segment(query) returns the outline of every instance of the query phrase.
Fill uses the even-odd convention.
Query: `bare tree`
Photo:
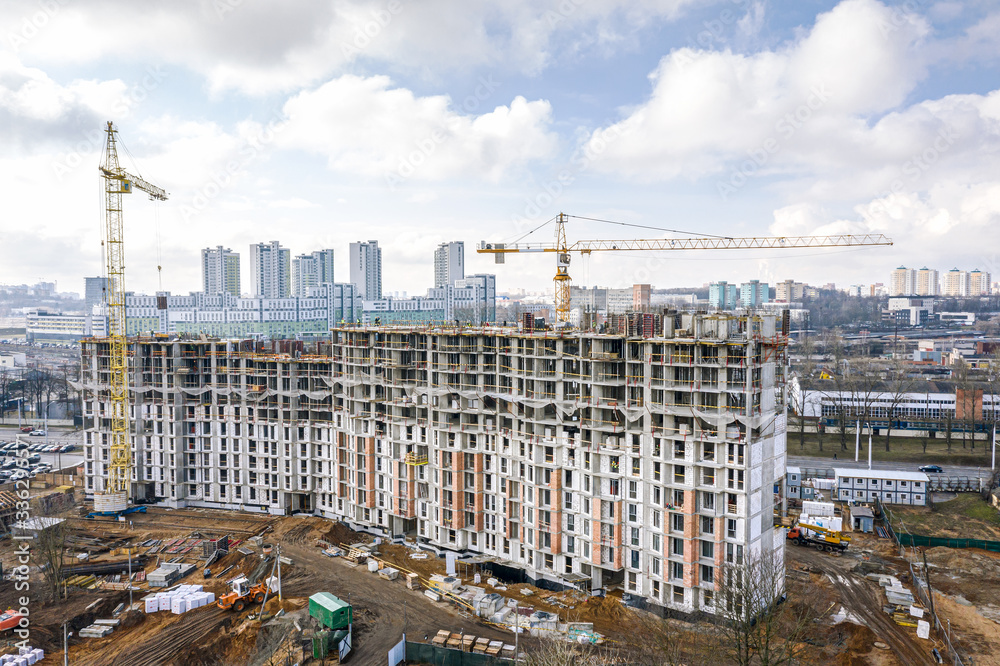
[[[885,451],[890,452],[890,439],[893,423],[897,416],[897,411],[915,385],[915,380],[907,375],[905,364],[899,359],[893,359],[890,369],[890,375],[885,385],[884,398],[888,400],[887,413],[887,424],[885,442]],[[923,448],[926,452],[926,440]]]
[[[814,613],[807,604],[785,599],[784,562],[771,551],[767,550],[758,555],[751,555],[740,562],[727,562],[717,569],[715,583],[716,588],[715,603],[720,620],[719,631],[719,651],[741,666],[756,664],[763,666],[779,666],[796,662],[804,648],[802,640],[811,624]]]
[[[619,659],[618,650],[578,644],[554,638],[539,638],[533,647],[524,650],[525,660],[521,662],[529,666],[602,666],[620,663]],[[672,664],[673,662],[658,661],[657,664]]]
[[[65,560],[68,550],[68,537],[70,533],[68,518],[68,512],[59,512],[51,515],[38,517],[38,531],[32,546],[31,557],[35,564],[41,568],[47,592],[52,600],[56,601],[66,597],[66,590],[62,582]],[[45,526],[50,520],[52,524]]]

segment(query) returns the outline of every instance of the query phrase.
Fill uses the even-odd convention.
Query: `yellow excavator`
[[[851,541],[850,537],[840,532],[816,525],[801,523],[790,529],[787,535],[787,539],[800,546],[812,546],[822,551],[833,552],[841,552],[846,551]]]

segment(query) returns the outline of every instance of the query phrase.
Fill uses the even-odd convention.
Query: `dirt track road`
[[[931,666],[936,663],[930,652],[933,643],[918,640],[912,632],[896,624],[883,610],[879,591],[874,583],[850,572],[850,568],[856,563],[855,559],[836,557],[807,548],[789,546],[786,552],[790,564],[806,564],[814,570],[823,572],[832,583],[840,604],[860,619],[875,633],[878,638],[889,646],[901,664],[908,666]]]
[[[432,602],[421,593],[406,589],[401,578],[395,581],[385,581],[361,567],[351,568],[338,558],[324,557],[315,546],[291,538],[282,544],[282,553],[292,558],[296,566],[292,573],[283,579],[283,589],[288,596],[308,596],[317,592],[326,591],[350,602],[355,608],[354,649],[349,659],[353,664],[373,664],[384,663],[389,649],[400,640],[405,629],[411,640],[423,640],[425,635],[432,638],[440,628],[513,643],[514,635],[482,624],[470,617],[462,616],[440,603]]]

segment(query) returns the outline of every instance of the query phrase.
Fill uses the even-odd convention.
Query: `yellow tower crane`
[[[893,245],[892,240],[882,234],[762,237],[735,237],[721,236],[677,238],[615,240],[581,240],[568,244],[565,225],[570,217],[588,220],[593,219],[559,213],[555,219],[556,229],[556,239],[554,243],[489,243],[482,240],[477,249],[478,253],[493,254],[497,264],[505,263],[506,255],[512,253],[530,253],[547,252],[556,254],[556,274],[554,278],[556,321],[561,324],[568,324],[570,315],[570,288],[572,283],[569,271],[571,253],[576,252],[586,256],[595,251],[619,251],[751,249],[762,249]]]
[[[117,149],[117,130],[109,120],[106,127],[106,141],[104,162],[99,168],[104,182],[106,227],[105,231],[106,299],[108,323],[110,408],[110,454],[107,479],[103,491],[95,496],[95,515],[118,515],[136,510],[144,512],[145,507],[130,508],[132,459],[129,438],[129,388],[126,317],[125,282],[125,253],[122,210],[122,196],[138,189],[148,194],[151,200],[167,200],[167,192],[127,172],[119,164]]]

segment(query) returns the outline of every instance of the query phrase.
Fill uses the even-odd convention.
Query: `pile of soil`
[[[868,627],[851,623],[841,623],[836,627],[850,634],[844,651],[838,655],[835,664],[839,666],[867,666],[871,661],[866,657],[874,648],[876,636],[872,630]]]
[[[591,616],[595,619],[607,621],[616,622],[623,620],[629,612],[618,598],[607,596],[604,597],[591,597],[580,607],[583,612]]]
[[[322,539],[336,546],[343,544],[351,544],[369,540],[370,536],[353,531],[344,523],[335,520],[325,534],[321,536]]]

